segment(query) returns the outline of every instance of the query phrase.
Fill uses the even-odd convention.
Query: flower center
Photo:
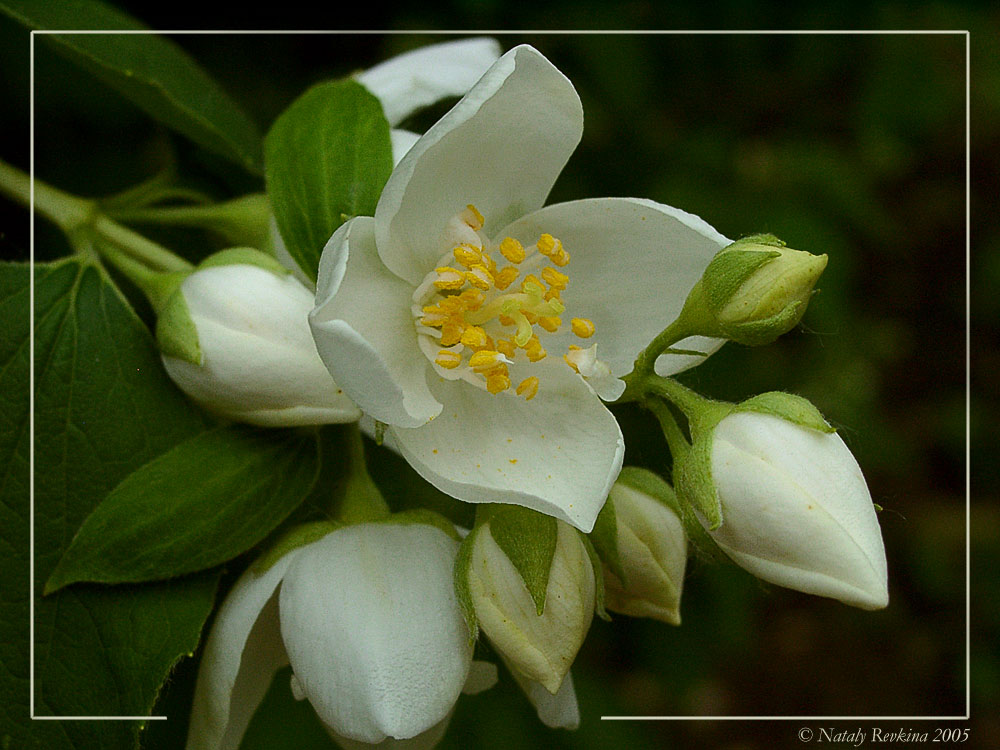
[[[446,224],[445,239],[452,248],[413,293],[413,311],[420,346],[439,374],[448,379],[463,379],[494,394],[512,389],[510,365],[536,363],[547,356],[542,339],[567,330],[562,317],[566,309],[562,296],[571,280],[564,270],[571,257],[558,239],[544,233],[528,248],[510,236],[493,245],[481,234],[484,218],[474,206],[469,205]],[[575,370],[596,358],[592,350],[570,345],[563,359]],[[586,318],[572,318],[567,329],[582,340],[594,335],[595,325]],[[538,393],[539,377],[530,374],[512,390],[529,401]],[[507,262],[498,263],[490,254],[497,253]]]

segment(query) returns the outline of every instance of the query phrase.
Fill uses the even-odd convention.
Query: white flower
[[[288,426],[356,421],[361,414],[334,381],[320,359],[307,324],[307,315],[313,304],[312,294],[298,281],[275,265],[274,269],[242,263],[201,267],[186,278],[161,312],[157,332],[165,368],[175,383],[196,401],[213,412],[238,421],[267,426]],[[226,251],[213,257],[230,253],[256,253],[249,250]],[[169,346],[183,339],[186,346]]]
[[[687,558],[687,539],[680,517],[662,501],[634,486],[618,481],[612,489],[608,502],[612,504],[616,523],[616,546],[619,562],[625,577],[625,584],[606,565],[604,569],[605,605],[607,609],[637,617],[650,617],[675,625],[680,625],[680,601]],[[666,483],[661,484],[668,490]]]
[[[330,733],[341,740],[377,743],[392,738],[403,740],[441,731],[470,673],[472,650],[453,589],[452,570],[458,543],[438,528],[416,524],[372,523],[342,528],[312,543],[287,553],[260,576],[251,568],[239,580],[221,608],[206,645],[198,678],[187,746],[188,750],[236,750],[276,671],[290,662],[294,673],[292,687],[296,697],[307,698]],[[471,676],[481,690],[483,671],[475,670]]]
[[[328,242],[320,264],[316,303],[310,318],[317,347],[335,379],[367,415],[388,425],[395,445],[421,475],[442,490],[464,501],[514,503],[547,513],[589,532],[622,462],[623,442],[617,423],[598,398],[617,399],[638,352],[675,316],[711,258],[728,241],[695,216],[648,201],[624,198],[576,201],[542,208],[548,192],[581,137],[583,121],[580,101],[570,82],[535,50],[523,45],[502,56],[465,97],[410,149],[386,184],[374,217],[358,217],[343,225]],[[667,355],[660,363],[664,373],[679,371],[700,358]],[[710,350],[717,342],[696,339],[680,343],[684,348]]]
[[[594,614],[596,590],[592,563],[578,532],[567,524],[557,521],[556,545],[548,575],[543,613],[539,615],[533,598],[521,574],[494,539],[488,522],[475,530],[467,572],[468,589],[479,626],[519,679],[530,698],[532,693],[529,683],[538,683],[552,695],[557,695],[586,636]]]
[[[723,418],[714,431],[711,449],[711,474],[722,508],[723,525],[709,534],[736,563],[763,580],[808,593],[832,598],[866,609],[880,609],[888,604],[887,563],[879,525],[867,485],[856,461],[838,434],[820,432],[768,414],[737,412]]]

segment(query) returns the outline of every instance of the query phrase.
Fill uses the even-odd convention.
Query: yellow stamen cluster
[[[542,234],[535,245],[527,248],[514,237],[506,237],[494,248],[510,264],[499,267],[486,248],[479,233],[485,223],[484,218],[474,206],[470,205],[453,219],[456,243],[451,252],[454,261],[444,260],[430,280],[436,292],[420,309],[422,326],[440,329],[439,347],[433,362],[444,370],[454,371],[463,366],[485,382],[486,390],[494,394],[512,389],[509,365],[514,362],[520,349],[529,362],[537,362],[548,356],[534,327],[549,333],[558,332],[564,324],[560,315],[565,308],[560,295],[569,285],[569,276],[559,270],[569,263],[570,257],[560,241],[549,234]],[[528,400],[534,398],[539,388],[539,378],[533,376],[520,381],[514,392]],[[594,324],[586,319],[573,317],[570,328],[577,337],[588,338],[594,334]],[[528,273],[543,264],[539,255],[552,262],[536,273]]]

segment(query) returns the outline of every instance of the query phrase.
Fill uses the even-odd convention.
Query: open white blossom
[[[582,107],[572,84],[535,49],[522,45],[504,55],[450,112],[413,145],[388,180],[373,217],[358,217],[344,224],[328,242],[320,264],[316,305],[309,318],[319,353],[336,380],[367,415],[388,425],[394,445],[427,481],[465,502],[510,502],[547,513],[589,532],[622,463],[623,441],[618,425],[599,398],[617,399],[637,353],[674,317],[714,254],[729,241],[695,216],[648,201],[630,198],[585,200],[542,207],[549,190],[580,139],[583,125]],[[671,355],[664,358],[663,372],[677,372],[701,358]],[[718,343],[698,339],[681,342],[683,348],[710,351]]]
[[[308,699],[331,735],[343,742],[379,743],[388,739],[407,740],[427,733],[426,741],[441,735],[457,699],[467,682],[472,693],[495,681],[495,667],[474,668],[467,629],[453,592],[452,571],[458,543],[438,528],[417,524],[369,523],[339,529],[317,541],[287,553],[260,575],[252,567],[240,578],[219,611],[201,662],[186,750],[236,750],[276,671],[290,663],[293,670],[292,689],[297,698]]]

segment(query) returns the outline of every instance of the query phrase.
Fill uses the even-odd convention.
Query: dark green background
[[[584,723],[576,733],[544,730],[507,676],[495,690],[461,701],[444,747],[795,747],[797,728],[835,722],[601,722],[604,715],[960,715],[966,713],[966,460],[965,35],[695,35],[633,34],[517,34],[498,36],[505,48],[531,42],[570,77],[583,99],[586,122],[583,142],[555,187],[551,201],[606,195],[643,196],[696,213],[728,236],[770,230],[797,248],[830,254],[830,263],[801,328],[761,350],[728,346],[684,379],[707,395],[734,400],[767,390],[786,389],[808,397],[838,426],[866,473],[884,531],[890,571],[890,607],[874,614],[762,584],[738,569],[690,563],[679,628],[622,617],[595,623],[574,669]],[[643,1],[611,9],[584,2],[531,11],[504,3],[398,5],[374,21],[381,28],[678,28],[837,28],[972,29],[972,144],[973,506],[972,747],[1000,746],[1000,725],[993,716],[1000,696],[1000,669],[990,647],[998,632],[996,468],[997,329],[1000,235],[996,224],[1000,99],[996,10],[977,6],[804,8],[780,20],[731,2],[711,16],[683,5],[667,13]],[[221,197],[259,188],[259,183],[170,135],[39,45],[36,61],[36,174],[58,186],[89,196],[117,190],[152,174],[173,150],[188,181]],[[406,34],[393,36],[174,36],[265,127],[306,87],[438,37]],[[243,9],[238,18],[174,5],[119,4],[155,28],[328,27],[334,19]],[[27,37],[4,24],[0,46],[6,86],[1,157],[25,166]],[[666,450],[652,422],[636,410],[621,409],[630,462],[665,470]],[[3,255],[25,258],[28,238],[23,213],[0,205]],[[207,238],[171,233],[160,238],[191,258],[205,255]],[[178,717],[186,704],[190,663],[177,674],[166,710]],[[295,719],[281,728],[289,747],[307,748],[311,724]],[[43,230],[37,243],[40,258],[67,252],[57,234]],[[899,721],[882,726],[924,731],[962,723]],[[262,723],[260,747],[280,746]],[[158,746],[171,747],[170,732],[157,725]],[[443,108],[412,124],[422,128]]]

